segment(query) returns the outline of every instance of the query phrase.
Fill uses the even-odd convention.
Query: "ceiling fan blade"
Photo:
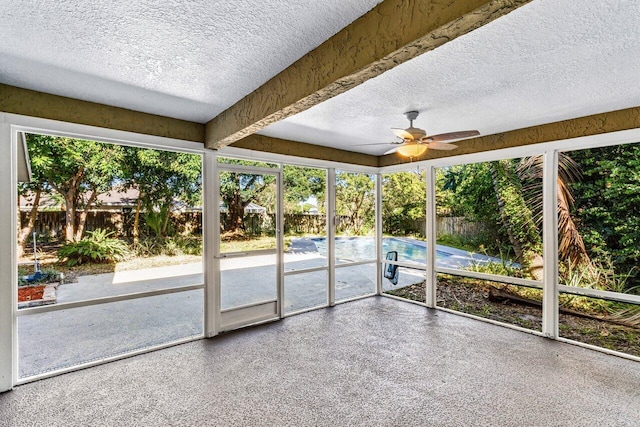
[[[404,140],[410,140],[412,141],[414,139],[412,134],[403,129],[395,128],[391,128],[391,130],[395,135]]]
[[[403,140],[401,141],[396,141],[377,143],[355,144],[351,145],[352,146],[365,146],[384,145],[401,145],[405,143],[405,141]]]
[[[437,141],[433,141],[435,142],[428,143],[427,146],[429,149],[438,150],[452,150],[458,148],[456,145],[446,143]]]
[[[432,142],[440,142],[459,139],[472,137],[480,135],[479,131],[475,130],[469,130],[467,131],[460,131],[440,134],[436,135],[429,136],[425,137]]]
[[[382,154],[385,155],[391,154],[397,152],[398,148],[399,147],[395,147],[389,150]]]

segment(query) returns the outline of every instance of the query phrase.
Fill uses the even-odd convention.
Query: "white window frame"
[[[381,281],[381,266],[384,262],[381,252],[382,227],[381,210],[381,174],[412,170],[417,166],[427,171],[427,253],[435,255],[435,189],[434,168],[438,167],[539,155],[545,155],[545,175],[543,181],[543,197],[546,201],[544,235],[545,274],[543,282],[511,278],[516,284],[543,288],[554,295],[545,299],[545,326],[541,335],[636,360],[640,358],[564,339],[557,337],[558,320],[557,311],[554,306],[558,291],[635,303],[640,303],[640,298],[602,291],[575,289],[557,284],[557,244],[550,236],[557,232],[551,212],[555,207],[553,192],[553,164],[558,151],[569,151],[638,142],[640,138],[640,129],[635,129],[583,137],[403,164],[380,168],[261,152],[231,147],[226,147],[215,152],[207,149],[200,143],[5,113],[0,113],[0,241],[9,243],[0,246],[0,307],[12,310],[0,309],[0,392],[10,389],[17,384],[16,285],[17,281],[16,234],[17,224],[15,212],[17,201],[17,135],[19,131],[58,135],[147,148],[197,153],[203,155],[203,185],[204,295],[204,335],[208,338],[217,334],[220,314],[218,286],[210,260],[214,255],[214,243],[219,236],[215,225],[215,216],[219,208],[214,197],[206,196],[210,191],[217,192],[218,180],[215,171],[216,155],[220,155],[251,160],[327,169],[327,211],[330,216],[335,210],[335,169],[376,175],[376,261],[377,282],[375,294],[382,294]],[[333,241],[336,231],[330,218],[328,232],[328,307],[335,304],[335,268]],[[431,255],[426,265],[428,293],[424,306],[435,307],[435,273],[450,271],[435,267],[435,257]],[[505,277],[454,270],[454,273],[504,282]],[[522,328],[468,315],[473,318],[532,333]],[[146,349],[137,353],[154,350]]]
[[[630,359],[640,361],[639,357],[559,337],[559,321],[558,296],[560,292],[635,304],[640,304],[640,296],[560,285],[558,280],[557,193],[557,171],[558,153],[563,152],[635,143],[640,143],[640,129],[627,130],[496,150],[403,164],[380,168],[380,173],[389,173],[413,170],[418,167],[428,171],[434,168],[517,158],[538,155],[544,156],[543,179],[543,237],[544,277],[542,282],[537,281],[455,269],[439,268],[427,262],[427,302],[419,304],[510,328]],[[443,273],[536,288],[543,289],[543,326],[540,332],[435,306],[435,273]],[[435,254],[435,177],[427,173],[427,254]],[[434,205],[429,207],[429,200]],[[430,233],[434,238],[429,238]],[[435,255],[430,259],[435,260]],[[393,296],[382,294],[386,297]]]
[[[211,334],[210,314],[213,308],[207,303],[209,294],[216,289],[210,280],[206,260],[210,251],[210,245],[205,244],[203,258],[203,267],[205,271],[205,283],[159,290],[135,293],[54,305],[29,308],[17,310],[17,234],[17,221],[15,208],[17,204],[17,150],[19,133],[34,133],[90,140],[121,145],[197,154],[202,155],[203,167],[203,195],[208,189],[210,173],[206,170],[210,162],[211,152],[198,143],[76,124],[0,112],[0,240],[9,244],[0,245],[0,346],[0,392],[10,390],[13,386],[127,357],[194,340],[202,337],[192,337],[82,364],[69,368],[61,369],[22,379],[18,378],[18,348],[17,321],[18,317],[53,311],[161,295],[200,289],[204,289],[204,337]],[[212,217],[205,208],[203,212],[203,231],[212,229],[208,224]]]

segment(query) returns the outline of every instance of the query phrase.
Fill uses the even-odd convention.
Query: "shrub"
[[[148,237],[144,239],[140,239],[137,245],[133,248],[137,256],[145,257],[159,255],[175,256],[178,255],[202,255],[202,238],[199,236],[177,236],[175,237]]]
[[[118,261],[128,254],[129,249],[126,243],[119,239],[110,237],[115,233],[99,229],[92,232],[87,232],[87,236],[80,241],[68,243],[62,246],[58,251],[58,256],[62,259],[67,259],[67,264],[71,266],[89,262],[108,263]]]
[[[496,262],[492,261],[485,263],[475,262],[467,267],[467,270],[472,271],[503,276],[514,277],[520,278],[524,277],[523,270],[519,267],[506,260],[502,260],[501,262]]]
[[[614,264],[610,257],[604,257],[604,261],[593,261],[589,264],[576,264],[569,261],[566,261],[559,264],[559,280],[560,284],[576,287],[609,291],[621,293],[636,293],[637,287],[628,288],[627,282],[637,268],[633,267],[627,274],[616,274],[614,270]],[[580,311],[603,313],[615,313],[619,311],[620,304],[615,302],[602,299],[566,294],[561,294],[559,298],[561,306],[570,308]]]

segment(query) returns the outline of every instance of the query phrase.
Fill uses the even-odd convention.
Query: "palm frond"
[[[582,175],[579,165],[566,153],[559,153],[557,186],[558,190],[558,220],[559,242],[559,252],[561,259],[567,259],[575,263],[591,263],[582,238],[571,216],[571,209],[573,208],[574,198],[570,190],[570,184],[579,181]],[[542,155],[523,158],[516,169],[517,175],[524,184],[523,189],[527,202],[536,214],[535,218],[540,224],[542,220],[542,183],[544,159]]]

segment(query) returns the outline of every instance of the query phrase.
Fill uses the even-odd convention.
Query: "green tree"
[[[83,234],[87,216],[90,209],[94,206],[98,196],[111,190],[114,182],[121,174],[122,150],[120,146],[92,141],[44,135],[27,134],[27,140],[32,166],[46,187],[60,194],[64,200],[65,208],[65,241],[81,240]]]
[[[444,176],[440,181],[443,189],[453,193],[437,199],[450,203],[449,210],[465,217],[469,220],[482,223],[484,232],[482,236],[488,249],[496,253],[504,253],[512,250],[517,259],[528,268],[534,277],[540,276],[542,264],[540,232],[536,224],[533,211],[524,198],[522,183],[515,173],[516,160],[497,161],[463,165],[447,168]]]
[[[418,174],[414,172],[399,172],[397,173],[387,174],[382,177],[382,189],[383,193],[382,204],[382,209],[384,233],[407,234],[415,230],[411,227],[411,222],[416,220],[425,218],[426,202],[426,186],[424,173]]]
[[[602,264],[606,264],[611,261],[617,274],[625,274],[630,271],[633,275],[627,282],[627,288],[639,285],[640,281],[637,277],[637,267],[640,263],[640,144],[627,144],[608,147],[575,151],[571,152],[571,156],[579,165],[582,171],[582,179],[569,185],[575,197],[575,204],[571,212],[575,218],[585,242],[586,249],[592,258]]]
[[[468,221],[481,223],[483,232],[478,238],[486,248],[495,253],[505,250],[503,243],[508,239],[501,227],[497,200],[491,175],[490,163],[483,163],[467,164],[443,168],[436,175],[436,189],[437,211],[439,215],[446,215],[460,217],[465,217]]]
[[[557,179],[558,203],[559,258],[575,265],[579,264],[590,265],[591,261],[585,247],[583,239],[576,225],[571,212],[574,206],[574,197],[570,188],[575,183],[580,182],[582,175],[580,167],[567,153],[560,152],[558,156],[558,175]],[[539,155],[521,159],[516,171],[523,184],[523,192],[528,205],[536,218],[537,225],[542,228],[542,198],[543,156]]]
[[[503,227],[507,235],[517,257],[529,271],[536,280],[542,280],[542,241],[539,229],[536,225],[533,212],[527,204],[523,195],[523,190],[521,182],[515,172],[512,159],[490,162],[490,168],[495,195],[498,203],[498,209]]]
[[[308,200],[312,195],[317,198],[319,212],[324,210],[326,179],[326,171],[321,169],[286,165],[283,169],[283,174],[285,193],[284,199],[286,206],[286,211],[292,213],[303,213],[305,210],[301,204]]]
[[[124,188],[131,187],[136,188],[139,192],[138,201],[135,214],[133,234],[135,244],[139,236],[139,220],[141,211],[144,210],[147,221],[147,226],[159,237],[166,236],[169,230],[171,212],[185,206],[202,206],[202,161],[199,155],[133,147],[123,147],[124,156],[122,182],[120,186]]]
[[[27,215],[27,222],[23,227],[21,223],[20,200],[18,200],[18,233],[17,237],[18,249],[18,258],[22,257],[27,240],[32,233],[36,223],[39,206],[42,194],[49,193],[48,188],[39,168],[35,165],[31,165],[31,182],[18,182],[18,196],[23,198],[32,204],[32,206]]]
[[[336,174],[336,214],[347,218],[347,226],[354,234],[359,235],[365,234],[372,230],[375,222],[375,179],[372,175],[339,171]]]
[[[241,233],[245,231],[244,222],[244,210],[251,202],[258,203],[260,195],[268,188],[275,183],[275,179],[272,175],[256,173],[232,172],[220,172],[220,196],[227,210],[228,219],[226,231],[232,233]]]

